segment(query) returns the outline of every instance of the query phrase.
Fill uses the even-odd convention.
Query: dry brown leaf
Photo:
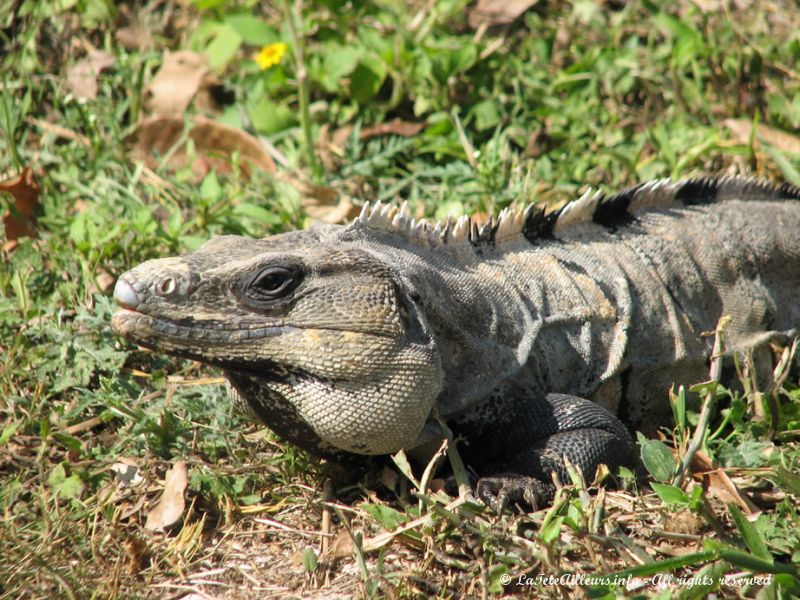
[[[179,461],[165,474],[164,490],[161,498],[156,506],[148,514],[145,529],[153,531],[162,531],[179,520],[185,509],[184,492],[188,484],[188,469],[185,461]]]
[[[358,138],[363,140],[378,136],[389,135],[395,135],[405,137],[411,137],[415,135],[425,128],[426,124],[423,123],[404,121],[400,119],[394,119],[388,122],[382,123],[362,129]]]
[[[531,133],[527,142],[523,155],[525,157],[534,158],[538,158],[550,151],[554,146],[554,141],[548,134],[544,126],[543,126]]]
[[[254,166],[268,173],[274,173],[276,169],[274,161],[266,152],[259,141],[245,131],[225,125],[204,117],[196,116],[189,121],[191,128],[187,137],[193,141],[195,156],[191,168],[199,180],[212,169],[219,173],[231,173],[231,156],[237,152],[241,159],[241,167],[245,175],[249,176]],[[127,140],[130,145],[130,154],[132,158],[144,161],[147,166],[154,169],[158,167],[160,161],[153,153],[163,157],[184,135],[185,120],[174,116],[150,117],[141,123]],[[170,155],[167,165],[175,170],[187,164],[188,158],[185,143]]]
[[[682,557],[695,553],[699,550],[696,545],[691,543],[686,544],[686,543],[677,542],[673,543],[669,542],[662,542],[652,546],[652,549],[665,556],[676,557]]]
[[[509,25],[533,5],[537,3],[537,0],[479,0],[476,5],[469,10],[468,17],[468,21],[471,28],[476,29],[482,26],[502,26]]]
[[[330,134],[327,126],[323,126],[320,131],[319,148],[321,158],[328,170],[335,170],[338,157],[342,156],[344,147],[355,128],[351,125],[345,125]],[[405,137],[411,137],[417,134],[426,127],[427,123],[412,122],[399,119],[363,128],[359,133],[359,139],[363,141],[375,137],[390,135],[395,135]]]
[[[792,154],[800,154],[800,137],[760,123],[757,127],[754,143],[762,141],[782,151]],[[724,125],[730,129],[736,141],[742,144],[748,144],[751,137],[753,123],[749,120],[737,119],[727,119],[723,121]]]
[[[320,186],[309,184],[286,172],[277,172],[276,178],[291,185],[297,189],[300,195],[301,204],[307,213],[312,219],[326,223],[334,224],[347,222],[359,214],[360,208],[351,202],[349,198],[338,193],[334,188],[327,186]]]
[[[46,133],[51,134],[58,138],[73,140],[87,147],[91,147],[91,142],[87,137],[67,128],[40,119],[36,119],[28,117],[26,121],[37,126]]]
[[[342,528],[338,532],[332,542],[326,558],[331,558],[336,559],[348,557],[353,555],[354,546],[352,538],[346,529]]]
[[[132,536],[123,543],[125,562],[125,567],[128,573],[133,576],[137,575],[144,567],[145,560],[148,555],[147,547],[143,541]]]
[[[715,13],[719,14],[725,11],[733,10],[744,11],[751,8],[752,0],[733,0],[733,3],[726,0],[691,0],[691,2],[683,2],[679,3],[679,15],[685,15],[696,9],[703,13]]]
[[[69,68],[67,72],[67,88],[78,98],[94,99],[97,95],[98,89],[97,77],[104,71],[109,69],[115,63],[115,57],[101,51],[94,49],[89,49],[87,56],[76,64]]]
[[[346,125],[336,130],[331,133],[328,125],[324,124],[320,129],[319,138],[317,144],[317,152],[326,170],[331,172],[337,170],[341,159],[344,155],[344,149],[348,139],[355,128],[351,125]]]
[[[715,496],[727,504],[732,502],[737,504],[746,514],[752,514],[758,512],[758,507],[746,496],[741,494],[738,488],[723,469],[714,467],[712,459],[699,449],[692,458],[691,470],[694,477],[699,480],[705,480],[705,487]]]
[[[415,135],[425,128],[426,123],[421,123],[406,121],[399,119],[395,119],[388,122],[378,124],[361,129],[359,133],[359,140],[366,140],[375,137],[387,135],[395,135],[405,137],[411,137]],[[352,133],[354,128],[351,124],[340,128],[334,132],[331,139],[331,143],[336,146],[343,146]]]
[[[6,192],[14,198],[14,210],[6,211],[3,217],[3,222],[7,241],[14,241],[23,236],[35,237],[35,215],[39,201],[40,187],[34,179],[32,170],[28,167],[24,167],[21,173],[17,176],[0,182],[0,192]]]
[[[446,480],[441,478],[435,478],[430,480],[428,487],[429,490],[434,493],[446,491]]]
[[[297,180],[290,181],[301,193],[301,204],[306,212],[312,219],[325,223],[333,224],[347,222],[359,214],[360,208],[352,203],[346,196],[341,196],[332,188],[325,186],[313,186]]]
[[[109,273],[100,266],[93,280],[90,280],[89,284],[87,287],[87,292],[91,294],[98,293],[106,294],[111,292],[116,282],[116,278]]]
[[[141,51],[147,49],[152,48],[153,44],[153,37],[150,31],[139,23],[135,22],[124,27],[117,29],[114,35],[116,41],[126,49],[132,51]]]
[[[334,171],[337,167],[337,157],[334,157],[332,150],[332,141],[330,131],[330,127],[328,123],[324,123],[320,127],[318,140],[316,146],[317,153],[326,171]]]
[[[167,52],[164,55],[161,67],[145,90],[146,98],[143,105],[147,111],[155,115],[176,115],[181,114],[186,110],[200,88],[209,70],[207,60],[203,55],[189,51]]]

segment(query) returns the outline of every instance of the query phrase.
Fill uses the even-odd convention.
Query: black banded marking
[[[623,191],[610,197],[604,197],[598,203],[591,220],[596,223],[612,230],[631,223],[636,219],[630,211],[630,205],[636,193],[641,186],[637,186]]]
[[[800,188],[785,181],[778,189],[778,193],[782,199],[793,200],[800,200]]]
[[[559,211],[553,211],[549,213],[542,207],[537,206],[530,209],[522,227],[522,234],[530,243],[534,243],[538,240],[553,238],[553,231],[559,215]]]
[[[712,203],[718,200],[721,180],[709,178],[701,178],[687,180],[679,187],[675,196],[675,200],[681,202],[687,206]]]
[[[548,211],[542,206],[532,206],[528,210],[520,232],[529,242],[534,243],[538,240],[553,238],[553,231],[558,218],[558,211]],[[499,220],[492,218],[487,222],[480,224],[470,220],[470,229],[469,242],[476,247],[483,245],[493,245],[496,241],[496,237],[500,224]]]
[[[680,181],[675,194],[675,200],[687,205],[709,204],[732,197],[740,196],[742,200],[800,200],[800,188],[787,182],[777,185],[767,181],[753,178],[733,177],[711,178],[707,177]]]
[[[674,182],[671,194],[667,193],[657,205],[645,203],[651,210],[659,205],[665,207],[679,203],[685,206],[690,206],[715,203],[730,197],[740,196],[744,200],[800,200],[800,188],[788,183],[777,185],[762,180],[736,177],[703,177]],[[613,231],[636,221],[635,213],[630,210],[635,197],[641,202],[649,194],[656,194],[660,191],[644,189],[651,184],[643,183],[627,189],[612,196],[601,198],[598,202],[592,215],[592,221]]]

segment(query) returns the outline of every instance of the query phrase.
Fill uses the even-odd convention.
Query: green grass
[[[717,476],[706,488],[674,480],[674,454],[662,442],[644,444],[657,489],[597,490],[580,482],[563,489],[552,508],[532,514],[498,517],[470,504],[451,505],[436,492],[420,493],[404,478],[371,472],[334,496],[348,503],[323,505],[326,468],[234,414],[214,371],[133,348],[110,332],[110,289],[116,276],[145,259],[185,252],[217,234],[266,235],[307,225],[308,201],[287,179],[236,168],[201,174],[163,162],[151,172],[132,159],[128,138],[147,111],[146,90],[168,49],[207,53],[215,80],[213,118],[263,137],[293,179],[321,185],[353,203],[407,200],[418,213],[434,216],[497,211],[511,202],[563,202],[592,186],[612,190],[647,179],[738,172],[800,183],[800,11],[792,1],[705,12],[692,3],[538,3],[509,28],[476,34],[467,24],[468,3],[448,0],[421,14],[426,3],[309,3],[296,19],[307,73],[308,117],[303,119],[294,55],[296,41],[279,5],[217,0],[116,5],[105,0],[51,3],[0,1],[0,180],[30,166],[41,189],[34,238],[23,237],[3,247],[0,292],[0,598],[181,596],[193,590],[232,598],[278,595],[479,596],[518,592],[554,596],[583,589],[595,597],[613,597],[621,588],[610,585],[547,584],[546,575],[674,576],[664,591],[646,584],[629,593],[650,597],[702,597],[708,593],[755,595],[758,587],[738,587],[719,578],[736,573],[772,575],[762,597],[787,597],[800,586],[789,564],[800,562],[800,450],[800,393],[790,377],[773,398],[705,386],[717,406],[703,451],[716,461],[758,511],[748,518]],[[179,459],[190,464],[184,519],[163,535],[144,531],[147,511],[159,497],[164,473]],[[98,97],[84,101],[68,90],[67,74],[91,45],[116,58],[98,78]],[[425,125],[414,135],[359,138],[358,131],[396,119]],[[674,440],[682,452],[697,420],[678,397]],[[288,45],[281,62],[262,72],[250,56],[272,42]],[[126,50],[115,35],[132,22],[152,44]],[[137,466],[143,484],[119,485],[111,467],[123,461]],[[729,119],[773,128],[747,138],[737,138],[724,122]],[[334,514],[327,554],[320,555],[323,513]],[[356,129],[335,147],[316,143],[348,125]],[[690,587],[678,578],[705,577],[712,583]],[[399,526],[407,529],[387,545],[381,536]],[[13,209],[12,196],[0,193],[0,209]],[[204,112],[197,98],[188,112]]]

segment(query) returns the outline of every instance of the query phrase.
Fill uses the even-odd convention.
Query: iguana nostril
[[[168,276],[161,279],[156,286],[156,290],[159,295],[164,296],[168,296],[174,293],[177,289],[177,280],[173,276]]]
[[[139,306],[140,301],[132,285],[124,279],[122,278],[117,280],[114,291],[114,299],[118,305],[124,308],[134,310]]]

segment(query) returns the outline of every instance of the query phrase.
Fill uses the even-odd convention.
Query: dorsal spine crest
[[[593,222],[610,227],[623,226],[639,211],[681,205],[705,204],[737,198],[745,200],[755,199],[800,200],[800,188],[786,184],[776,186],[758,179],[733,176],[679,180],[661,179],[638,185],[611,196],[599,191],[588,190],[578,198],[557,209],[550,211],[540,205],[511,206],[503,208],[496,219],[491,216],[483,222],[477,222],[468,215],[433,223],[425,219],[414,219],[407,201],[400,208],[380,201],[364,205],[360,214],[348,227],[360,228],[404,236],[408,241],[431,248],[469,244],[473,245],[502,243],[523,235],[531,242],[551,236],[577,224]]]

